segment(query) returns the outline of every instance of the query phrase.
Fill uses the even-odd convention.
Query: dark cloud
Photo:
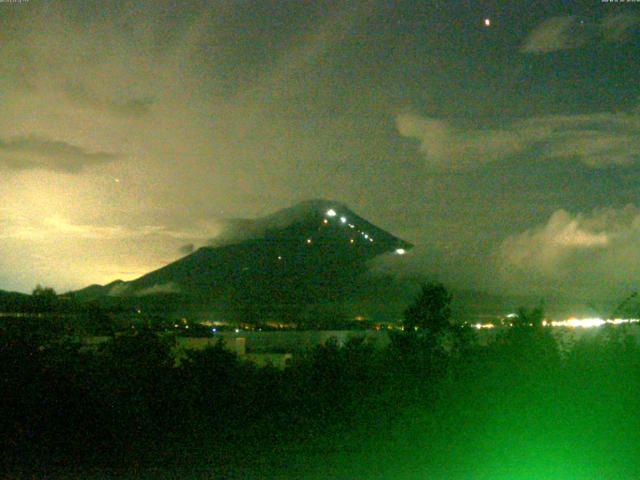
[[[0,164],[11,169],[43,169],[67,173],[77,173],[86,167],[111,162],[118,158],[116,154],[104,152],[91,152],[81,147],[62,141],[52,140],[35,136],[15,137],[9,139],[0,139]]]

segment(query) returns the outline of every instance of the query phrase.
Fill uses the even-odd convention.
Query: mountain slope
[[[341,203],[323,200],[314,200],[301,203],[257,220],[234,220],[211,246],[203,247],[189,255],[130,282],[117,281],[103,287],[94,286],[75,292],[76,298],[83,300],[104,298],[141,299],[145,297],[182,297],[189,303],[208,305],[224,305],[226,309],[260,309],[266,311],[285,308],[299,309],[302,304],[341,302],[351,292],[361,274],[368,270],[367,262],[377,256],[384,254],[403,253],[413,245],[396,237],[359,216]]]

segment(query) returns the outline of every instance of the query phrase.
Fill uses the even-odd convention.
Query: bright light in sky
[[[337,214],[335,210],[333,209],[329,209],[326,213],[327,216],[331,217],[335,217]]]

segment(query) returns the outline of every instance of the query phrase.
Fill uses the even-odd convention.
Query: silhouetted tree
[[[523,366],[545,368],[546,365],[558,363],[560,359],[558,345],[549,328],[543,328],[544,310],[541,304],[531,309],[520,307],[517,312],[517,316],[513,322],[513,327],[507,330],[502,340],[502,346],[508,350],[502,354],[516,361],[527,359],[519,364]]]
[[[38,284],[32,292],[32,307],[35,311],[42,312],[50,312],[54,310],[58,307],[59,301],[58,297],[54,289],[49,287],[44,287]]]
[[[404,313],[404,320],[403,324],[406,331],[425,331],[431,336],[436,336],[450,328],[451,304],[452,296],[442,284],[437,282],[427,283],[422,285],[421,290],[414,303],[407,308]]]
[[[544,310],[541,304],[531,309],[528,309],[524,307],[520,307],[517,312],[517,316],[514,322],[514,326],[519,327],[541,327],[544,319]]]

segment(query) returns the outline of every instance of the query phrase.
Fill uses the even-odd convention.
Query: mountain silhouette
[[[310,200],[255,220],[233,220],[228,222],[223,232],[209,244],[178,260],[129,282],[116,281],[104,286],[93,285],[74,293],[79,300],[109,299],[112,304],[118,299],[148,304],[162,299],[171,304],[185,304],[216,307],[227,315],[232,311],[246,317],[265,318],[282,317],[284,309],[294,312],[313,304],[339,304],[357,287],[359,278],[368,270],[367,261],[384,254],[404,254],[412,245],[367,221],[339,202],[323,200]]]

